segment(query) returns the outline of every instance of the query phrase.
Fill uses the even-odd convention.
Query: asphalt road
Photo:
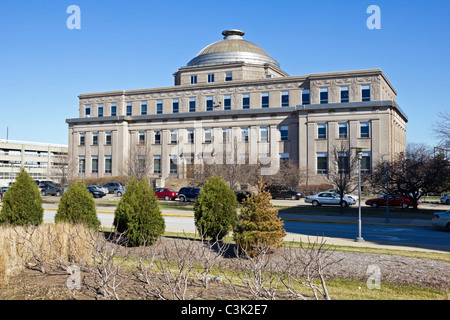
[[[382,245],[398,246],[429,249],[450,252],[450,233],[443,229],[420,226],[376,225],[362,223],[362,237],[366,241]],[[296,221],[284,221],[284,228],[288,233],[293,234],[345,239],[354,240],[358,235],[358,223],[318,222]],[[166,231],[179,232],[194,233],[195,229],[194,220],[192,216],[192,212],[183,213],[183,211],[175,211],[168,214],[163,213],[166,223]],[[98,212],[98,216],[104,227],[112,227],[115,214]],[[49,222],[53,222],[57,210],[44,210],[44,221]]]
[[[374,225],[367,224],[367,225],[362,224],[362,228],[361,235],[364,240],[384,245],[403,246],[445,251],[450,253],[450,233],[444,229],[440,229],[428,227],[404,226]],[[285,221],[284,228],[289,233],[313,236],[319,236],[348,239],[353,240],[358,236],[358,224],[348,224],[317,222],[309,222]]]

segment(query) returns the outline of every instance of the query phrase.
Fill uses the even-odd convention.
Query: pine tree
[[[74,224],[81,223],[86,225],[94,229],[98,229],[101,223],[97,216],[95,201],[92,195],[81,180],[79,180],[70,186],[66,192],[62,195],[55,218],[55,222],[66,222]]]
[[[208,179],[203,186],[199,195],[198,196],[194,205],[194,214],[196,227],[203,236],[209,237],[215,240],[222,240],[228,233],[236,228],[238,220],[237,209],[239,205],[237,201],[235,193],[231,189],[219,176],[215,176]]]
[[[129,182],[126,190],[116,209],[115,213],[114,224],[118,232],[125,233],[125,237],[131,246],[150,245],[154,243],[165,231],[165,222],[158,204],[157,198],[147,179],[137,180],[136,177],[132,177]]]
[[[261,178],[257,186],[258,193],[246,198],[243,202],[241,209],[241,216],[240,223],[234,235],[234,238],[239,249],[244,250],[251,255],[258,254],[259,248],[276,247],[282,246],[282,240],[286,233],[283,227],[283,221],[277,216],[278,210],[274,208],[271,202],[271,194],[265,189]]]
[[[43,211],[41,194],[35,181],[30,176],[22,166],[15,182],[6,192],[3,199],[3,206],[0,215],[0,222],[10,224],[15,226],[22,225],[37,225],[42,224],[43,220]]]

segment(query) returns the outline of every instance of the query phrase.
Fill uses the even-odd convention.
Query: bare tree
[[[434,132],[436,136],[440,139],[440,145],[441,147],[446,149],[450,149],[450,111],[446,110],[445,112],[439,112],[438,115],[440,120],[438,122],[434,127]]]
[[[313,243],[308,236],[308,243],[305,245],[300,241],[300,248],[296,248],[293,244],[285,246],[283,254],[286,265],[284,272],[285,276],[281,278],[282,283],[284,284],[290,294],[301,299],[307,299],[304,295],[299,292],[297,288],[302,286],[310,288],[315,299],[318,300],[320,297],[327,300],[331,299],[326,285],[325,270],[331,265],[341,261],[333,258],[334,250],[331,250],[325,246],[326,241],[322,238],[319,243],[319,237]],[[320,285],[317,285],[316,279],[320,280]]]
[[[343,207],[347,205],[343,200],[345,193],[353,191],[357,184],[355,182],[357,174],[358,165],[358,161],[357,157],[352,155],[350,144],[347,142],[342,142],[334,145],[330,153],[330,166],[327,179],[336,189],[340,197],[341,209],[342,214]]]
[[[138,181],[147,176],[151,173],[151,167],[152,155],[149,147],[144,144],[137,144],[132,146],[131,146],[129,150],[128,157],[123,166],[123,170],[125,175],[132,176],[136,176]]]

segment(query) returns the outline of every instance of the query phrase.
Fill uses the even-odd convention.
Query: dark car
[[[107,183],[104,185],[102,186],[108,189],[108,193],[115,193],[113,192],[119,189],[123,189],[123,186],[118,182],[109,182],[111,183]]]
[[[389,206],[400,206],[405,209],[412,205],[413,205],[410,199],[398,194],[390,194],[389,197]],[[382,206],[386,206],[387,204],[387,200],[386,195],[384,195],[378,198],[366,200],[365,204],[375,208]]]
[[[251,192],[247,191],[238,191],[236,192],[235,192],[237,200],[239,203],[243,203],[242,202],[247,196],[251,196],[252,194]]]
[[[267,188],[267,189],[270,193],[272,197],[272,199],[281,198],[285,199],[288,198],[294,200],[298,200],[304,196],[299,192],[286,188],[280,187],[276,187],[272,186]]]
[[[182,187],[178,192],[178,197],[181,202],[190,201],[195,201],[200,192],[201,189],[199,188],[187,187]]]
[[[158,188],[156,189],[155,190],[155,195],[156,195],[158,199],[171,200],[176,200],[174,199],[178,196],[178,192],[171,190],[173,189],[165,188]]]
[[[49,184],[48,184],[41,188],[41,195],[43,196],[52,195],[57,196],[61,196],[63,192],[62,193],[62,189]]]
[[[105,196],[106,196],[106,194],[100,190],[94,187],[91,186],[87,187],[87,188],[93,196],[95,198],[101,198]]]

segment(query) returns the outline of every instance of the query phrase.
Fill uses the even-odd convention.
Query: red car
[[[155,195],[156,195],[158,199],[171,200],[175,200],[176,197],[178,197],[178,192],[171,190],[173,189],[165,188],[158,188],[156,189],[155,190]]]
[[[411,200],[401,195],[389,195],[389,206],[400,206],[405,209],[412,205],[412,204]],[[386,206],[387,204],[386,196],[384,195],[379,198],[371,199],[366,200],[365,204],[375,208],[382,206]]]

